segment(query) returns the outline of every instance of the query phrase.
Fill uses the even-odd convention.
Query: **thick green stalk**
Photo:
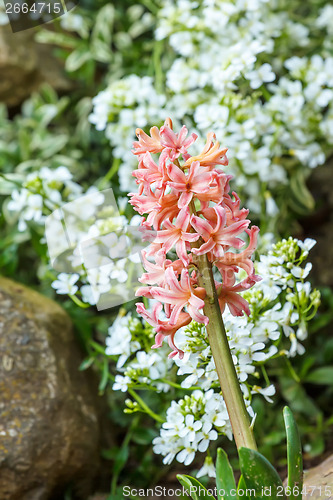
[[[244,447],[256,450],[257,448],[252,428],[251,428],[248,414],[240,387],[228,342],[219,304],[213,276],[212,266],[207,257],[207,255],[197,256],[193,254],[193,262],[196,266],[198,270],[198,286],[205,288],[207,294],[205,300],[204,313],[209,319],[209,324],[206,326],[210,345],[223,395],[227,408],[237,448]],[[190,207],[192,213],[196,214],[194,203],[192,200]],[[201,246],[203,241],[199,241],[191,245],[197,247]]]

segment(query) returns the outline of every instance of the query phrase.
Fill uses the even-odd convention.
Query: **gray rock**
[[[4,278],[0,278],[0,500],[45,500],[55,491],[61,491],[67,484],[84,485],[85,494],[81,498],[88,498],[89,482],[94,476],[98,462],[99,428],[95,397],[85,372],[78,372],[82,357],[74,338],[70,319],[60,306],[34,291]]]
[[[51,46],[39,44],[34,41],[35,30],[30,30],[14,33],[13,34],[9,25],[0,26],[0,72],[1,76],[0,85],[0,102],[3,102],[9,106],[15,106],[20,104],[25,99],[30,96],[32,92],[37,91],[41,84],[45,82],[49,83],[55,90],[63,91],[67,91],[73,88],[73,84],[66,77],[61,63],[52,54],[53,49]]]
[[[317,168],[313,171],[309,181],[309,185],[316,200],[317,210],[314,214],[304,221],[306,224],[306,235],[316,239],[317,243],[310,253],[310,260],[313,264],[313,269],[311,273],[311,280],[317,285],[333,287],[333,252],[329,250],[332,248],[333,240],[333,157],[325,163],[326,164]]]
[[[329,500],[333,500],[333,454],[323,462],[321,464],[306,471],[304,475],[303,500],[323,500],[321,499]]]

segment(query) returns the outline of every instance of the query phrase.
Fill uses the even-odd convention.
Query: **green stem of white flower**
[[[233,361],[224,325],[216,291],[212,269],[212,265],[209,261],[206,255],[197,256],[193,254],[193,260],[198,268],[198,285],[206,290],[204,313],[209,319],[207,327],[207,333],[219,380],[223,396],[227,409],[235,440],[237,448],[245,447],[256,450],[257,448],[248,413],[245,404]],[[193,200],[190,205],[191,214],[197,214]],[[197,248],[201,246],[202,239],[192,245]]]
[[[128,392],[137,402],[143,411],[153,418],[155,420],[160,423],[164,423],[165,420],[150,409],[148,406],[142,399],[132,388],[128,388]]]

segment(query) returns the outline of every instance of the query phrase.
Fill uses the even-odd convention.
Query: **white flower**
[[[73,177],[71,173],[66,166],[60,166],[55,169],[51,169],[47,167],[43,167],[39,170],[38,175],[39,178],[43,180],[50,181],[57,181],[64,182],[69,180]]]
[[[297,354],[301,355],[304,354],[305,350],[304,346],[298,342],[295,334],[293,333],[289,335],[289,338],[291,342],[291,346],[289,350],[288,356],[290,357],[294,357]]]
[[[68,31],[74,31],[80,34],[81,38],[86,38],[89,33],[89,28],[85,20],[81,15],[68,10],[65,14],[61,16],[60,21],[62,28]]]
[[[82,295],[82,300],[85,302],[90,304],[91,305],[96,305],[96,297],[93,290],[93,287],[89,285],[83,285],[80,289],[80,291]]]
[[[108,234],[108,238],[109,254],[111,259],[118,259],[124,255],[124,254],[127,250],[128,244],[127,237],[124,235],[120,235],[119,237],[114,233],[109,235]]]
[[[321,27],[322,28],[326,28],[329,35],[333,36],[333,6],[329,4],[327,4],[321,9],[320,14],[316,21],[317,26]]]
[[[28,197],[29,191],[25,189],[23,189],[19,191],[16,188],[12,193],[11,198],[12,198],[9,202],[7,206],[10,211],[21,212],[24,207],[26,206]]]
[[[116,263],[112,263],[111,268],[110,275],[109,273],[110,278],[116,280],[120,283],[124,283],[126,282],[128,278],[128,274],[125,270],[125,266],[127,262],[127,259],[123,259],[116,261]]]
[[[251,71],[247,73],[246,74],[246,78],[250,80],[250,85],[252,89],[257,89],[264,83],[271,82],[275,80],[276,76],[272,69],[271,65],[267,63],[266,63],[256,70]]]
[[[279,214],[279,209],[275,201],[270,194],[268,194],[265,196],[266,206],[266,212],[268,215],[273,217]]]
[[[186,466],[191,464],[194,459],[197,448],[194,443],[190,443],[188,439],[188,442],[185,444],[185,448],[178,453],[176,457],[177,461],[181,463],[184,463]]]
[[[27,207],[24,213],[24,219],[27,220],[33,220],[37,222],[41,221],[42,215],[43,199],[41,195],[37,194],[31,194],[27,199]]]
[[[201,468],[197,473],[196,476],[198,478],[205,476],[211,477],[214,478],[216,477],[216,472],[212,457],[208,456],[205,459],[204,465]]]
[[[198,451],[203,452],[205,452],[208,448],[210,441],[215,440],[218,438],[218,434],[215,429],[212,428],[212,423],[208,421],[207,421],[203,424],[201,432],[197,433],[196,440],[198,444]]]
[[[185,424],[184,428],[180,430],[179,435],[181,438],[187,437],[187,438],[189,442],[193,442],[195,439],[196,432],[202,427],[202,422],[200,421],[194,421],[194,416],[192,415],[186,415],[185,420]]]
[[[298,246],[302,249],[302,253],[304,257],[306,257],[311,249],[313,248],[316,243],[317,243],[315,239],[310,238],[306,238],[303,243],[301,240],[297,240]]]
[[[255,368],[251,363],[252,360],[248,354],[240,354],[238,358],[234,355],[233,358],[237,375],[240,382],[243,382],[247,380],[249,374],[250,374],[254,373],[255,369]]]
[[[156,352],[151,352],[147,353],[143,351],[139,351],[136,355],[137,362],[131,363],[131,367],[138,369],[143,369],[147,368],[149,371],[149,379],[155,380],[161,377],[161,373],[159,369],[159,365],[161,361]]]
[[[78,281],[78,279],[81,277],[77,274],[72,274],[60,273],[57,280],[53,281],[51,285],[56,291],[59,294],[75,295],[75,294],[78,290],[78,286],[74,284]]]
[[[276,391],[274,385],[271,384],[271,385],[264,388],[254,385],[252,388],[251,393],[254,394],[258,394],[256,393],[263,395],[266,400],[271,403],[273,403],[273,401],[270,396],[272,396],[274,395]]]
[[[219,428],[223,428],[227,423],[229,419],[225,404],[223,398],[218,395],[214,394],[206,403],[206,411],[207,419],[212,422],[215,427]]]
[[[251,330],[251,334],[252,338],[254,338],[256,342],[267,342],[268,339],[273,340],[278,340],[280,336],[279,325],[275,322],[271,321],[267,321],[263,318],[259,321],[258,325]]]
[[[128,322],[130,317],[129,315],[124,317],[117,317],[108,331],[108,336],[106,339],[106,348],[105,353],[108,355],[118,355],[117,368],[120,369],[124,365],[131,353],[132,353],[140,349],[140,345],[138,341],[132,341],[132,337],[128,327]]]
[[[291,270],[291,273],[294,277],[304,279],[307,277],[310,272],[312,268],[312,264],[311,263],[307,263],[304,269],[298,266],[294,266]]]
[[[106,265],[104,266],[98,267],[94,269],[88,269],[87,274],[87,278],[89,282],[91,289],[91,293],[93,297],[93,300],[96,304],[99,300],[101,295],[108,292],[111,289],[110,274],[111,265]],[[90,292],[85,291],[89,294]]]
[[[128,385],[131,383],[131,379],[127,376],[116,375],[115,379],[115,383],[113,384],[112,389],[116,391],[119,390],[122,392],[126,392],[128,389]]]

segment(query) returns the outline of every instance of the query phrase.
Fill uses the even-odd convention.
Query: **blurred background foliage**
[[[172,95],[165,87],[166,74],[175,58],[174,51],[166,39],[154,39],[160,5],[153,0],[131,1],[82,0],[71,16],[41,27],[34,33],[37,44],[48,44],[48,50],[63,63],[65,73],[70,85],[70,91],[57,93],[48,83],[42,86],[20,105],[8,108],[4,103],[0,109],[0,198],[2,206],[0,218],[0,273],[36,288],[46,295],[54,297],[54,291],[50,286],[56,275],[49,265],[43,226],[31,224],[28,232],[18,231],[17,216],[7,209],[12,191],[24,185],[27,174],[46,166],[52,169],[62,165],[67,167],[84,191],[94,184],[100,190],[111,186],[118,197],[126,194],[119,183],[118,173],[121,163],[107,137],[88,120],[93,108],[92,99],[109,84],[132,74],[153,77],[155,91]],[[333,311],[333,294],[330,286],[321,286],[319,274],[311,276],[322,295],[322,303],[318,315],[311,321],[309,336],[305,342],[306,354],[282,365],[275,360],[270,362],[269,373],[278,390],[272,405],[258,399],[253,403],[257,414],[256,429],[260,450],[269,460],[284,469],[285,463],[285,437],[281,408],[287,403],[294,412],[303,439],[306,465],[312,465],[333,448],[332,424],[333,382],[333,341],[331,334]],[[169,466],[162,468],[149,443],[158,434],[144,414],[137,413],[135,417],[123,413],[124,394],[111,391],[115,370],[111,356],[106,356],[104,346],[108,328],[118,313],[114,310],[96,314],[94,307],[81,309],[67,297],[61,302],[73,319],[78,337],[87,358],[81,369],[93,369],[98,372],[100,394],[105,394],[109,404],[108,415],[110,426],[117,434],[117,447],[101,450],[105,465],[98,487],[107,491],[110,483],[114,498],[121,481],[147,487],[161,480],[161,475],[168,477]],[[327,209],[319,191],[312,193],[312,172],[297,159],[281,155],[289,182],[277,184],[273,194],[279,212],[266,213],[267,184],[259,182],[262,209],[253,216],[261,227],[279,237],[286,237],[292,234],[298,237],[313,236],[318,229],[318,219],[311,217],[324,207],[327,222]],[[292,13],[282,1],[280,9],[297,18],[315,18],[326,2],[314,1],[306,4],[293,0]],[[148,403],[159,414],[163,414],[170,403],[170,395],[148,393]],[[310,46],[304,49],[310,56],[323,47],[323,39],[317,27],[312,34]],[[236,462],[236,455],[233,444],[226,443],[228,455]],[[174,387],[171,397],[176,400],[185,392]],[[289,54],[290,48],[281,38],[281,52]],[[110,113],[108,120],[112,123],[119,115],[117,110]],[[133,212],[128,206],[124,213],[130,218]],[[316,169],[333,168],[326,163]],[[126,310],[133,309],[133,302],[125,305]],[[320,271],[325,273],[325,260]],[[44,215],[51,212],[44,206]],[[331,251],[327,246],[323,253]]]

